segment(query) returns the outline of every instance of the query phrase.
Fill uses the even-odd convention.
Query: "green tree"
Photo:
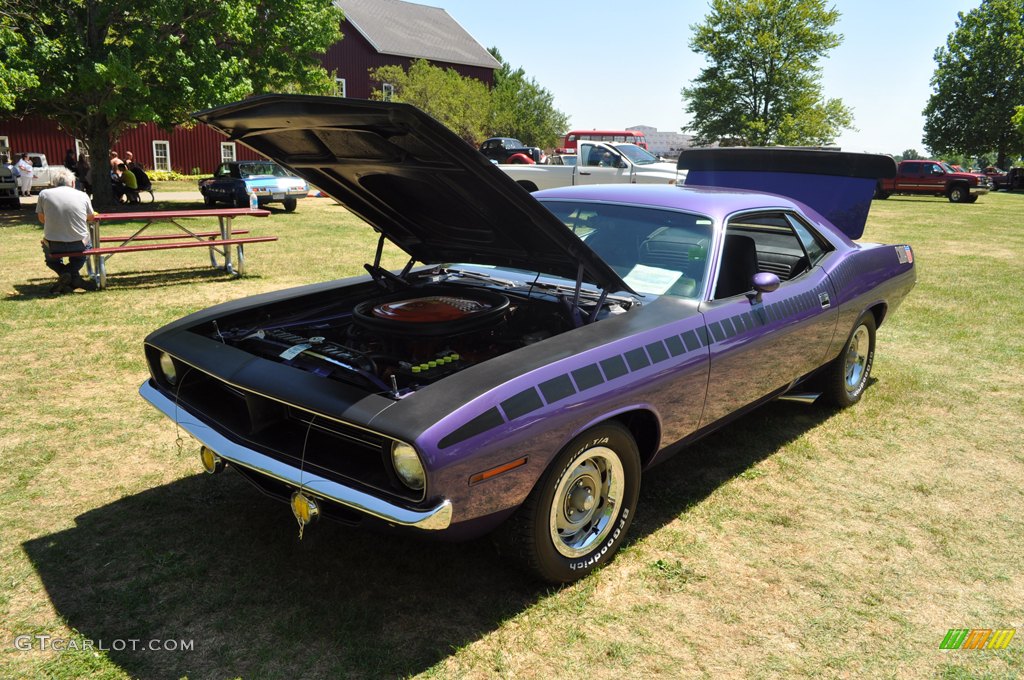
[[[911,149],[904,150],[900,157],[902,161],[903,160],[917,160],[923,158],[919,152],[915,149],[911,148]]]
[[[413,61],[408,70],[396,65],[380,67],[369,71],[371,78],[382,85],[381,89],[375,89],[370,98],[384,100],[383,84],[390,84],[393,88],[391,100],[411,104],[423,110],[441,122],[467,142],[475,146],[483,135],[489,113],[489,94],[486,84],[478,80],[462,76],[453,69],[441,69],[424,59]]]
[[[557,145],[568,126],[568,118],[564,113],[555,108],[553,94],[538,84],[533,78],[528,78],[524,70],[520,68],[513,70],[510,64],[504,61],[496,46],[488,50],[501,64],[501,68],[495,72],[493,88],[490,97],[490,112],[487,125],[487,136],[508,136],[518,138],[527,145],[548,148]]]
[[[168,128],[187,121],[195,110],[270,91],[295,90],[320,93],[333,91],[334,83],[318,62],[321,54],[338,39],[341,14],[330,0],[238,0],[214,3],[207,0],[128,0],[66,1],[20,0],[3,11],[25,41],[18,53],[37,80],[17,87],[13,104],[15,114],[38,114],[57,121],[62,128],[83,141],[93,161],[93,185],[98,206],[112,203],[106,160],[112,143],[124,131],[143,122],[154,122]]]
[[[826,9],[825,0],[711,0],[711,11],[703,24],[690,26],[695,31],[689,47],[704,56],[710,65],[702,70],[692,87],[682,88],[685,109],[693,122],[683,129],[694,133],[696,144],[721,143],[748,145],[830,145],[842,130],[852,128],[852,112],[838,99],[824,99],[822,95],[820,59],[842,42],[842,35],[830,31],[840,16],[835,9]]]
[[[934,153],[940,155],[956,153],[979,155],[995,150],[998,165],[1003,168],[1008,156],[1024,153],[1024,130],[1012,124],[1017,107],[1024,104],[1024,0],[982,0],[979,7],[967,13],[960,12],[953,32],[935,53],[936,69],[931,80],[933,92],[925,109],[924,143]]]
[[[38,84],[38,78],[31,72],[30,67],[23,55],[26,47],[24,37],[17,31],[12,17],[4,10],[0,10],[0,112],[12,110],[20,94],[26,90]]]

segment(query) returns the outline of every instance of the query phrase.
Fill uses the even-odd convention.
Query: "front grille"
[[[391,440],[378,434],[301,409],[228,384],[199,370],[181,365],[178,373],[180,377],[177,386],[160,385],[171,398],[222,434],[239,443],[277,460],[333,481],[379,495],[383,494],[410,501],[420,501],[422,493],[410,491],[396,480],[390,470],[388,460]]]

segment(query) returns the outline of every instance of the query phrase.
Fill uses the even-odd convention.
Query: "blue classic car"
[[[770,399],[788,398],[850,406],[862,398],[873,364],[876,332],[916,282],[911,246],[858,243],[876,181],[896,169],[890,157],[787,149],[714,149],[683,153],[678,164],[688,172],[687,186],[620,185],[573,187],[530,194],[439,123],[407,104],[273,94],[198,113],[197,118],[288,167],[357,213],[380,234],[376,255],[364,276],[265,294],[199,311],[152,333],[144,343],[151,376],[141,387],[141,395],[199,441],[202,465],[211,474],[230,466],[266,493],[289,504],[301,527],[322,515],[354,525],[399,528],[434,536],[469,538],[497,529],[498,544],[543,580],[560,583],[577,579],[613,558],[635,517],[642,474],[672,452]],[[386,271],[379,262],[386,239],[410,256],[401,271]]]
[[[232,161],[223,163],[219,166],[212,177],[200,180],[199,188],[206,205],[211,207],[219,203],[226,203],[235,207],[250,207],[250,193],[255,193],[260,207],[270,203],[281,203],[286,211],[292,212],[297,208],[297,199],[306,197],[309,191],[309,186],[305,180],[294,175],[277,163],[269,161]]]

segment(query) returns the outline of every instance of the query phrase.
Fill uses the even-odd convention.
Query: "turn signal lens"
[[[425,472],[419,457],[414,448],[407,444],[397,441],[392,443],[391,451],[392,463],[395,471],[402,483],[414,490],[422,490],[425,485]]]
[[[302,526],[306,526],[316,519],[320,513],[319,507],[316,500],[301,492],[297,491],[292,494],[290,503],[293,514],[297,520]]]
[[[205,471],[210,474],[217,474],[224,470],[224,460],[212,450],[205,446],[200,447],[200,460]]]

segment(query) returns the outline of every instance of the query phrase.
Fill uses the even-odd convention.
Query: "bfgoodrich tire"
[[[839,356],[830,364],[826,372],[824,397],[834,405],[843,408],[851,406],[859,401],[867,385],[873,364],[876,333],[876,323],[873,315],[869,310],[859,319]]]
[[[542,580],[557,584],[575,581],[610,561],[624,540],[634,515],[640,486],[640,458],[635,440],[626,428],[614,421],[594,427],[579,435],[561,451],[538,482],[523,505],[502,529],[498,537],[499,547],[509,553]]]

